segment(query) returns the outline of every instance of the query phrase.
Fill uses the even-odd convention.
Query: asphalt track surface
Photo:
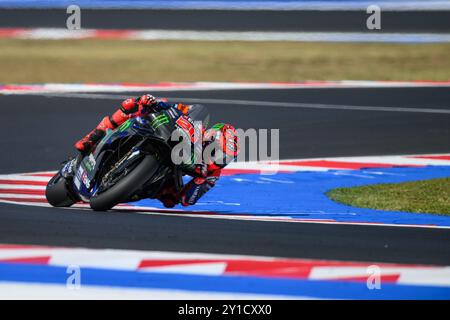
[[[178,214],[167,216],[150,216],[121,212],[95,213],[90,211],[18,206],[0,204],[0,243],[34,244],[84,247],[243,254],[286,257],[450,265],[450,230],[439,229],[313,224],[274,222],[240,221],[183,217]],[[265,101],[348,106],[354,105],[390,108],[407,107],[409,111],[397,111],[306,108],[255,105],[208,104],[213,121],[228,121],[242,128],[280,128],[281,154],[282,158],[296,158],[344,155],[393,154],[448,152],[450,137],[450,113],[414,112],[414,109],[449,110],[450,88],[406,88],[374,89],[256,90],[152,93],[162,96],[208,99],[236,99],[250,101]],[[95,126],[103,116],[112,112],[120,100],[115,94],[97,97],[90,95],[67,97],[45,97],[36,95],[0,96],[0,105],[2,109],[2,128],[0,173],[13,173],[56,169],[60,161],[73,154],[72,143]]]
[[[363,11],[265,11],[187,10],[90,10],[82,8],[81,28],[142,29],[193,30],[248,31],[320,31],[361,32],[368,31],[366,27],[367,13]],[[425,12],[382,12],[382,29],[375,32],[417,32],[446,33],[450,32],[450,11],[429,11]],[[27,9],[1,9],[0,14],[0,27],[44,27],[65,28],[68,15],[64,9],[49,9],[45,10]]]

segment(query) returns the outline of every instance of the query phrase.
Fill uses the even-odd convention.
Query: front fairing
[[[136,117],[128,120],[119,127],[114,130],[107,130],[105,135],[92,152],[81,160],[76,167],[73,182],[74,189],[79,193],[81,199],[86,202],[96,193],[98,185],[98,177],[104,163],[110,154],[116,150],[121,140],[131,137],[139,137],[141,142],[147,140],[157,141],[161,144],[170,144],[170,140],[174,126],[174,120],[170,115],[165,112],[161,112],[142,117]],[[136,149],[127,160],[128,161],[133,157],[139,156],[141,151],[139,146],[144,144],[137,144]]]

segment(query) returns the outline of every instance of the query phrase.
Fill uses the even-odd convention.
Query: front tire
[[[158,161],[152,156],[146,156],[132,171],[111,188],[100,194],[95,196],[90,199],[90,207],[96,211],[106,211],[118,204],[127,200],[140,189],[145,182],[156,173],[159,167]]]
[[[64,177],[57,173],[48,183],[46,189],[46,198],[49,203],[50,204],[55,207],[69,207],[73,205],[76,201],[74,201],[68,186],[68,183]]]

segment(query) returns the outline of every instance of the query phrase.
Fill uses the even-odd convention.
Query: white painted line
[[[50,178],[39,176],[25,176],[22,174],[9,174],[5,175],[0,175],[0,180],[20,181],[27,181],[44,182],[48,182],[48,181]]]
[[[2,200],[4,199],[0,200],[0,203],[10,204],[26,206],[37,207],[51,207],[51,205],[45,202],[26,202],[7,200]]]
[[[411,43],[427,43],[450,42],[450,34],[420,33],[379,33],[357,32],[263,32],[245,31],[239,32],[217,31],[185,31],[163,30],[151,30],[147,31],[136,32],[132,35],[130,35],[130,39],[139,40],[172,40],[195,41],[249,41],[253,42],[266,41],[308,42],[366,42]]]
[[[450,161],[448,160],[431,159],[413,158],[408,158],[405,156],[378,157],[377,156],[367,156],[362,157],[352,157],[332,158],[327,160],[334,161],[340,161],[352,163],[353,162],[360,162],[375,163],[397,165],[432,165],[439,166],[441,165],[446,166],[450,165]]]
[[[450,267],[443,267],[445,268],[439,268],[426,270],[426,269],[420,270],[408,269],[410,270],[405,270],[401,273],[397,284],[414,285],[421,285],[444,286],[450,286]]]
[[[290,162],[311,161],[335,161],[350,162],[373,163],[381,163],[401,165],[417,164],[420,165],[433,165],[436,163],[439,165],[450,165],[450,161],[446,160],[442,160],[421,158],[415,158],[418,157],[424,157],[431,156],[429,157],[440,156],[450,156],[450,153],[434,153],[432,154],[399,154],[372,156],[333,157],[312,158],[294,159],[284,159],[279,161],[283,164],[289,164]],[[262,164],[267,163],[265,162],[261,162]],[[247,162],[251,165],[253,163]]]
[[[394,43],[441,43],[450,42],[450,34],[442,33],[390,33],[356,32],[318,32],[284,31],[280,32],[272,31],[207,31],[185,30],[168,30],[160,29],[138,30],[130,30],[114,33],[118,30],[96,29],[69,30],[62,28],[46,28],[12,29],[2,28],[2,37],[11,38],[42,40],[83,39],[103,39],[104,32],[109,33],[107,39],[147,40],[170,40],[193,41],[247,41],[251,42],[270,41],[305,42],[371,42]]]
[[[429,87],[450,87],[450,81],[354,81],[345,80],[341,81],[311,81],[284,83],[271,82],[265,83],[229,82],[203,82],[181,83],[131,84],[66,84],[50,83],[42,84],[6,85],[0,86],[0,94],[44,94],[50,96],[60,96],[64,93],[66,97],[95,98],[111,99],[112,98],[123,98],[123,96],[107,94],[90,95],[76,95],[77,92],[91,93],[100,92],[143,92],[147,91],[161,92],[184,91],[237,90],[258,90],[262,89],[266,90],[279,89],[322,89],[333,88],[337,89],[356,88],[406,88]]]
[[[398,275],[400,276],[398,284],[413,285],[428,285],[446,287],[450,286],[450,267],[444,267],[440,268],[436,267],[428,268],[427,267],[419,268],[391,267],[384,266],[380,268],[381,276]],[[326,266],[324,267],[314,267],[311,272],[310,279],[319,280],[330,280],[342,278],[357,277],[368,277],[367,267],[356,267],[352,266],[346,267],[334,267]]]
[[[19,199],[39,199],[46,200],[46,197],[43,195],[35,195],[21,194],[17,194],[3,193],[2,189],[1,191],[0,189],[0,198],[4,198]],[[0,199],[0,203],[4,201]]]
[[[262,173],[275,173],[281,171],[287,171],[291,172],[298,171],[309,171],[320,172],[329,171],[331,168],[319,167],[297,166],[285,164],[284,160],[278,163],[274,162],[274,163],[269,164],[250,162],[233,162],[228,165],[224,170],[225,174],[227,170],[256,170]]]
[[[123,249],[102,249],[57,247],[48,247],[37,245],[25,245],[24,248],[16,249],[10,249],[0,248],[0,258],[5,259],[45,256],[51,256],[50,265],[61,266],[72,264],[76,259],[78,264],[83,267],[87,267],[92,258],[103,257],[110,263],[109,266],[115,266],[117,261],[130,260],[133,262],[127,264],[126,269],[132,270],[136,270],[136,261],[144,260],[148,259],[152,260],[179,260],[190,259],[195,260],[200,259],[209,260],[238,260],[245,259],[269,261],[275,261],[281,259],[273,257],[248,255],[224,254],[193,252],[152,251]],[[295,258],[282,258],[282,260],[290,260],[295,261],[300,260]],[[103,267],[108,264],[102,263]]]
[[[190,103],[199,103],[218,104],[243,106],[260,107],[296,108],[311,109],[331,109],[336,110],[359,111],[388,112],[419,113],[442,114],[450,114],[450,106],[449,109],[423,108],[392,107],[380,106],[366,106],[344,105],[321,104],[311,103],[297,103],[269,101],[236,100],[230,99],[213,99],[197,98],[175,97],[165,97],[168,99],[174,101],[180,101]],[[60,94],[59,97],[76,98],[101,99],[111,100],[116,99],[124,99],[129,98],[126,96],[92,94]],[[48,96],[57,96],[52,94]]]
[[[264,41],[312,42],[383,42],[408,43],[412,42],[416,43],[445,42],[450,42],[450,34],[416,33],[375,33],[353,32],[268,32],[246,31],[237,32],[221,31],[194,31],[186,30],[182,31],[166,30],[148,30],[146,31],[136,31],[129,35],[129,39],[138,40],[172,40],[195,41],[249,41],[253,42]],[[48,39],[41,33],[35,37],[31,36],[30,38],[35,38]],[[71,37],[66,34],[65,37]]]
[[[98,286],[81,285],[80,289],[70,289],[63,285],[46,284],[0,281],[0,299],[3,300],[100,300],[199,300],[272,300],[281,299],[285,300],[292,299],[313,299],[306,297],[297,297],[278,295],[249,294],[241,293],[222,293],[181,290],[159,289],[145,289],[118,287]]]
[[[450,109],[418,108],[394,107],[372,106],[337,105],[326,104],[304,103],[275,102],[265,101],[234,100],[230,99],[208,99],[186,98],[172,98],[168,97],[168,99],[177,99],[181,101],[205,103],[247,106],[256,106],[260,107],[263,106],[272,107],[295,108],[318,109],[329,109],[344,110],[361,111],[396,112],[422,113],[450,114]]]
[[[227,262],[218,262],[214,263],[208,262],[203,263],[186,264],[157,267],[142,268],[140,271],[149,272],[177,273],[195,275],[202,275],[219,276],[223,275],[225,271],[227,266]]]
[[[317,224],[340,225],[357,225],[362,226],[385,227],[417,228],[434,229],[450,229],[450,226],[426,225],[400,224],[381,223],[373,222],[357,222],[335,221],[326,221],[318,219],[297,219],[285,217],[249,215],[245,215],[207,214],[192,214],[183,212],[177,213],[155,212],[151,212],[139,211],[139,207],[136,207],[136,209],[131,211],[137,214],[167,216],[186,218],[203,218],[229,220],[241,220],[259,222],[279,222],[296,223]]]
[[[8,189],[18,189],[39,190],[45,190],[45,186],[24,185],[16,185],[4,184],[0,184],[0,194],[3,190]]]

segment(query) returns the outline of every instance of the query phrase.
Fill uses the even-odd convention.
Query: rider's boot
[[[83,154],[87,154],[97,142],[98,142],[104,137],[105,133],[105,132],[98,129],[94,129],[94,130],[90,132],[90,133],[80,140],[75,144],[75,148]]]
[[[87,154],[92,150],[93,146],[97,144],[104,136],[107,129],[112,129],[117,126],[111,121],[110,117],[104,117],[97,127],[82,139],[75,143],[75,148],[83,154]]]
[[[177,194],[175,186],[173,182],[173,181],[168,180],[165,184],[155,198],[161,201],[162,204],[167,208],[172,208],[177,204],[180,202],[179,197],[179,195]]]

